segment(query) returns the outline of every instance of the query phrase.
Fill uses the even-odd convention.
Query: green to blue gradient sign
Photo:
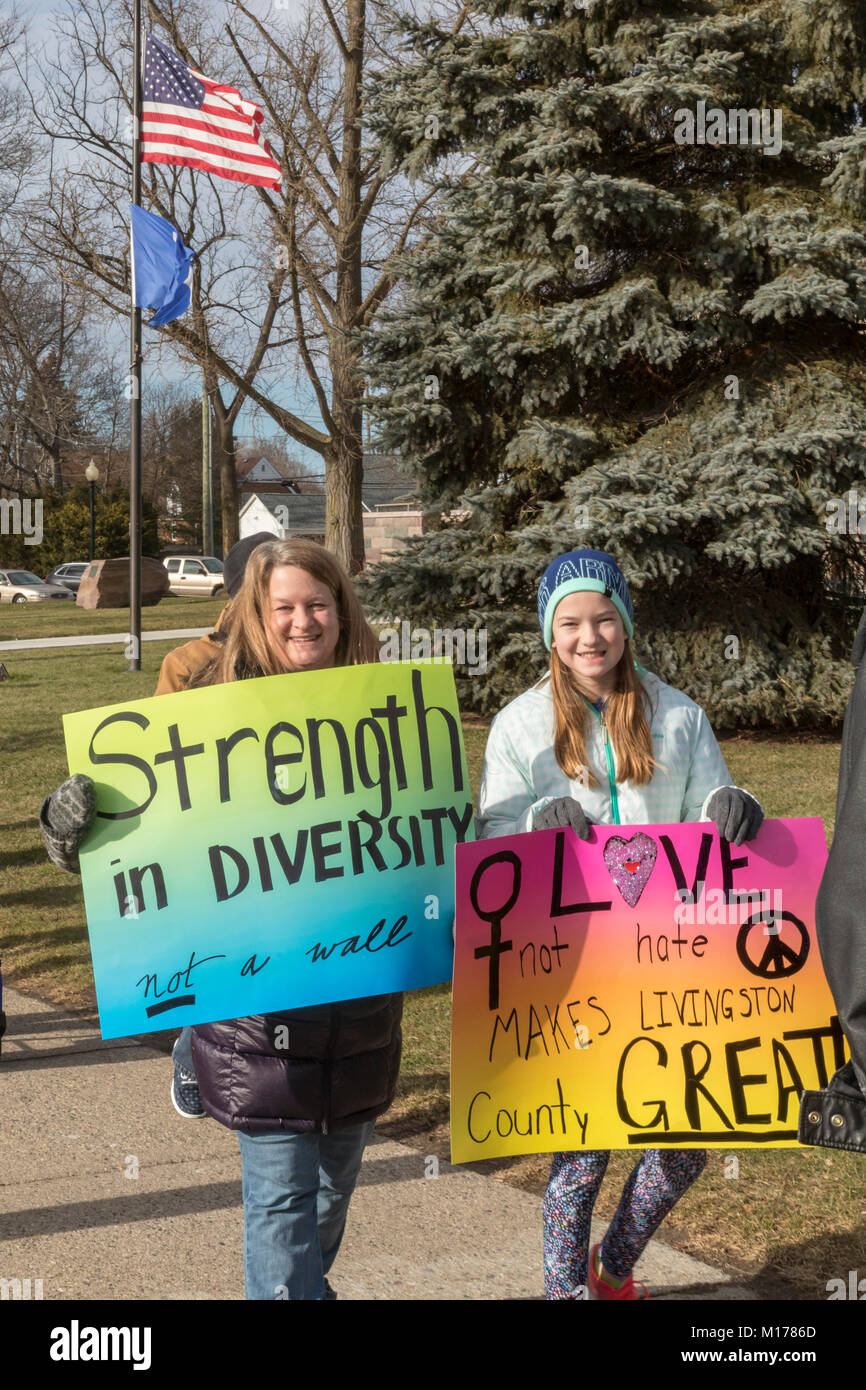
[[[81,852],[82,875],[102,1034],[111,1037],[428,986],[451,978],[455,843],[473,838],[471,801],[451,666],[387,663],[254,679],[67,715],[64,724],[70,773],[86,773],[95,781],[98,819]]]

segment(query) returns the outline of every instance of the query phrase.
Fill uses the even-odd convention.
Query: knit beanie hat
[[[241,588],[247,563],[253,550],[261,543],[278,539],[273,533],[262,531],[239,540],[229,551],[224,564],[224,578],[226,590],[231,598],[235,597]]]
[[[551,648],[553,618],[558,602],[569,594],[580,591],[592,591],[602,593],[612,601],[622,618],[628,638],[632,639],[634,631],[634,611],[627,583],[615,560],[608,553],[590,549],[581,549],[561,555],[549,565],[540,582],[538,594],[538,613],[546,647]]]

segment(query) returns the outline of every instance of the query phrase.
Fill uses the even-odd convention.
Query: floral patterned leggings
[[[609,1161],[608,1151],[555,1152],[543,1206],[545,1293],[547,1300],[572,1298],[586,1284],[592,1210]],[[601,1257],[606,1269],[617,1278],[626,1278],[665,1216],[702,1172],[707,1160],[706,1150],[647,1150],[627,1179],[616,1213],[604,1238]]]

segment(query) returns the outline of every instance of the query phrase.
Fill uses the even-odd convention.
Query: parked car
[[[29,601],[38,601],[54,599],[74,600],[74,595],[71,590],[60,584],[50,584],[27,570],[12,569],[0,571],[0,602],[23,603]]]
[[[55,567],[45,578],[45,582],[51,584],[59,584],[70,589],[73,593],[77,592],[83,576],[88,566],[88,562],[68,562]]]
[[[170,557],[163,561],[168,572],[170,592],[175,595],[207,595],[212,597],[224,593],[225,589],[223,562],[215,557],[198,556],[194,557]]]

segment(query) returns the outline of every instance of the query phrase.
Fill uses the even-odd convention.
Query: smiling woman
[[[340,623],[335,596],[328,586],[304,569],[294,565],[280,565],[271,570],[266,617],[268,634],[276,657],[284,662],[286,670],[320,670],[334,666],[334,654],[340,635]]]
[[[349,1203],[374,1122],[393,1101],[400,1059],[402,995],[378,990],[371,996],[184,1028],[174,1047],[173,1105],[186,1118],[210,1116],[238,1133],[243,1163],[244,1267],[248,1299],[326,1300],[335,1297],[326,1278],[340,1245]],[[205,687],[277,674],[285,681],[286,711],[291,715],[293,673],[378,662],[379,647],[347,575],[325,548],[309,541],[262,541],[250,553],[241,587],[226,612],[217,653],[192,672],[185,687]],[[269,793],[278,806],[325,795],[319,733],[336,740],[343,795],[358,788],[366,805],[345,827],[353,871],[361,873],[364,854],[379,872],[393,866],[375,842],[399,853],[398,867],[429,862],[429,853],[444,863],[443,808],[428,808],[418,816],[391,816],[391,781],[405,789],[406,773],[399,741],[399,720],[412,715],[389,694],[383,707],[358,721],[351,738],[336,719],[309,719],[302,729],[281,719],[267,734],[263,746]],[[313,861],[315,882],[340,875],[328,859],[339,851],[340,822],[324,822],[298,833],[288,853],[281,835],[268,837],[275,857],[269,862],[264,836],[254,836],[252,854],[224,844],[211,846],[209,856],[218,902],[243,892],[256,863],[264,892],[278,889],[278,869],[291,886],[306,859]],[[96,815],[92,779],[77,774],[45,800],[40,821],[52,858],[60,867],[73,868],[70,844],[74,832],[75,856]],[[328,935],[315,945],[317,959],[400,947],[406,920],[371,922],[359,936],[346,936],[344,924],[317,921]],[[185,760],[201,757],[205,749],[181,738],[179,724],[187,719],[185,696],[174,690],[181,707],[167,731],[170,749],[153,764],[174,766],[178,796],[190,802]],[[427,716],[446,717],[459,786],[462,782],[456,719],[423,700],[422,677],[417,673],[414,689],[424,788],[429,790],[430,769]],[[191,959],[166,976],[148,973],[139,981],[164,1010],[194,967],[209,962]],[[218,775],[220,805],[231,798],[228,756],[237,744],[239,757],[260,750],[256,733],[244,727],[226,738]],[[151,797],[134,812],[142,815],[158,790],[155,772],[146,761],[104,748],[90,761],[128,764],[146,777]],[[118,724],[149,725],[140,711],[116,711],[106,716],[93,738]],[[449,820],[462,840],[473,812],[469,802]],[[138,903],[140,883],[130,893],[115,879],[119,908]],[[380,787],[382,818],[371,818],[366,807],[373,786]],[[153,864],[141,871],[155,887],[158,910],[161,886]],[[309,776],[295,765],[308,752]],[[195,722],[195,701],[190,699],[189,722]],[[227,882],[225,865],[234,869],[234,883]]]
[[[326,1278],[338,1250],[362,1156],[378,1115],[388,1109],[393,1098],[400,1058],[402,995],[380,994],[373,997],[199,1026],[182,1034],[174,1053],[193,1085],[197,1079],[205,1111],[238,1133],[243,1162],[244,1264],[248,1299],[326,1300],[335,1297]],[[242,585],[225,619],[226,640],[216,657],[190,676],[189,686],[206,686],[256,677],[377,662],[380,649],[347,575],[324,547],[309,541],[275,541],[258,544],[249,557]],[[378,741],[380,779],[387,779],[389,764]],[[394,928],[381,945],[400,944]],[[286,803],[295,794],[278,793]]]
[[[379,647],[348,577],[326,549],[314,542],[301,540],[260,543],[249,558],[241,589],[235,597],[225,623],[226,640],[215,659],[191,675],[190,687],[241,679],[250,675],[273,675],[291,671],[313,670],[379,661]]]

